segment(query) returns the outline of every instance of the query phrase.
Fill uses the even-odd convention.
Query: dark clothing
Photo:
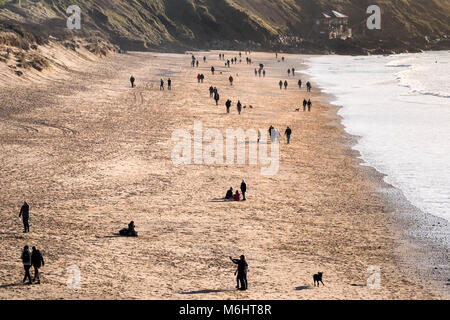
[[[23,281],[24,282],[28,279],[30,284],[32,283],[31,276],[29,271],[32,265],[31,254],[29,250],[28,249],[24,249],[24,250],[22,253],[21,257],[23,264],[25,272],[25,275]]]
[[[131,77],[130,80],[132,87],[133,88],[134,88],[135,78],[133,77]]]
[[[29,232],[29,205],[26,203],[24,203],[24,204],[21,208],[19,215],[19,217],[22,217],[23,221],[24,228],[24,232]]]
[[[245,290],[248,288],[247,273],[248,264],[247,263],[245,260],[236,259],[232,259],[233,263],[234,263],[238,265],[237,270],[237,278],[238,286],[240,282],[240,288],[241,290]]]
[[[32,252],[31,257],[31,261],[32,265],[36,268],[40,268],[41,266],[45,265],[45,263],[41,254],[39,250],[36,250]]]
[[[245,195],[247,190],[247,186],[245,182],[242,182],[241,185],[241,190],[243,197],[243,201],[247,200],[246,199]]]
[[[30,285],[32,283],[31,274],[30,276],[30,271],[31,265],[24,265],[25,275],[23,280],[24,284],[27,279],[28,279]]]
[[[39,269],[40,267],[45,265],[43,258],[39,250],[33,250],[31,257],[31,261],[34,268],[34,276],[33,281],[38,280],[38,283],[40,283]]]
[[[232,199],[233,197],[233,192],[231,189],[227,191],[225,199]]]

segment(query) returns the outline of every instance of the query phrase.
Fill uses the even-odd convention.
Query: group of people
[[[137,85],[135,85],[136,80],[134,76],[132,75],[130,78],[131,87],[133,88]],[[160,90],[162,90],[162,92],[165,88],[165,83],[164,79],[161,78],[160,81]],[[171,90],[172,88],[172,82],[171,78],[168,78],[167,83],[168,90]]]
[[[282,80],[280,80],[279,85],[281,91],[283,87],[283,84],[286,91],[287,90],[288,84],[287,80],[284,81],[284,84]]]
[[[198,74],[197,77],[198,83],[203,83],[203,82],[205,78],[204,74]]]
[[[246,184],[245,180],[242,180],[242,182],[240,186],[241,192],[241,193],[238,192],[240,191],[238,190],[237,189],[235,193],[233,193],[233,187],[229,187],[231,188],[228,190],[224,199],[230,201],[241,201],[241,194],[242,193],[242,201],[246,201],[247,184]]]
[[[25,275],[23,279],[23,284],[28,280],[28,284],[31,284],[36,281],[37,284],[40,284],[40,280],[39,269],[40,268],[45,265],[43,257],[40,251],[34,246],[32,247],[32,251],[30,251],[29,246],[26,244],[22,252],[21,258],[25,271]],[[32,281],[31,277],[30,270],[32,266],[34,269],[34,277]]]
[[[295,68],[292,68],[287,70],[288,74],[288,78],[291,74],[292,71],[292,76],[295,77]]]
[[[306,112],[306,107],[308,108],[308,112],[311,112],[312,104],[311,100],[309,98],[308,101],[305,99],[303,101],[303,112]]]
[[[281,138],[281,132],[276,128],[271,125],[269,128],[269,135],[272,143],[279,142]],[[284,134],[287,140],[287,144],[290,144],[292,133],[292,129],[288,126],[286,129]],[[258,132],[258,142],[260,142],[260,132]]]
[[[227,113],[228,114],[230,113],[230,109],[232,104],[232,101],[229,99],[228,99],[225,104]],[[239,99],[236,106],[237,106],[237,108],[238,114],[241,115],[242,109],[242,104]]]
[[[220,96],[218,92],[218,89],[216,87],[210,86],[209,90],[210,96],[210,98],[213,98],[215,100],[216,104],[217,107],[220,99]]]
[[[165,83],[164,79],[161,78],[160,81],[160,90],[164,91],[165,87]],[[172,86],[171,88],[172,80],[170,78],[167,80],[167,84],[168,90],[171,90]]]

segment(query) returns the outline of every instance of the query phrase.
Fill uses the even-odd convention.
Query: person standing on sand
[[[307,87],[307,92],[311,92],[312,87],[310,82],[308,81],[306,85]]]
[[[287,139],[287,144],[290,144],[291,137],[292,131],[289,126],[288,126],[285,132],[285,135]]]
[[[302,87],[302,83],[301,78],[298,82],[299,89],[303,88]]]
[[[25,273],[25,277],[24,275],[23,283],[25,283],[27,279],[29,280],[28,284],[32,284],[32,282],[30,272],[31,264],[32,266],[31,259],[31,253],[27,244],[25,246],[22,253],[21,258],[24,267]]]
[[[308,112],[311,112],[312,103],[310,99],[309,99],[307,104],[308,106]]]
[[[234,80],[232,76],[230,74],[229,81],[231,86],[233,86],[233,82]]]
[[[213,86],[210,86],[209,90],[210,94],[210,98],[213,98],[214,93],[214,89]]]
[[[134,76],[131,76],[130,80],[132,88],[134,88],[135,87],[134,82],[135,84],[135,80]]]
[[[206,63],[206,56],[204,56],[203,59],[204,63]]]
[[[29,226],[29,210],[30,208],[26,201],[25,201],[20,210],[19,217],[19,218],[22,217],[23,224],[24,226],[24,231],[22,232],[26,233],[30,231]]]
[[[243,179],[240,187],[243,197],[243,201],[246,201],[246,197],[247,185],[244,179]]]
[[[295,68],[292,68],[292,74],[294,78],[295,76]]]
[[[288,78],[290,76],[291,70],[292,69],[288,69]]]
[[[242,109],[242,105],[240,101],[238,99],[237,108],[238,113],[240,116]]]
[[[306,110],[307,102],[305,98],[303,101],[303,112],[307,111]]]
[[[284,83],[285,90],[287,90],[288,84],[287,79]]]
[[[281,79],[279,83],[280,89],[281,90],[282,90],[283,84],[282,80]]]
[[[227,114],[231,113],[230,112],[230,108],[232,103],[232,101],[228,99],[226,102],[226,106]]]
[[[240,259],[233,259],[231,256],[230,259],[234,264],[237,264],[237,269],[235,273],[235,276],[237,272],[237,286],[236,288],[240,290],[247,290],[248,288],[247,274],[248,270],[248,265],[245,259],[245,255],[241,255]],[[239,286],[240,283],[240,288]]]
[[[37,284],[40,284],[39,268],[45,265],[45,263],[41,254],[39,250],[37,250],[35,246],[32,247],[31,260],[32,265],[34,268],[34,276],[33,281],[36,281],[37,278]]]
[[[168,86],[168,90],[171,90],[172,87],[171,86],[172,82],[170,78],[169,78],[167,82]]]
[[[273,142],[274,132],[274,127],[271,125],[269,128],[269,134],[271,141],[272,142]]]
[[[213,76],[214,75],[215,69],[213,65],[211,68],[211,72]]]
[[[215,103],[216,101],[216,106],[218,106],[218,104],[220,97],[218,92],[216,90],[214,97]]]
[[[164,90],[165,89],[164,86],[164,80],[162,79],[160,79],[160,90]]]
[[[266,71],[264,70],[263,70],[263,75],[264,79],[266,75]]]

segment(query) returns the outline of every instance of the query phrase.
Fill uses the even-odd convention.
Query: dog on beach
[[[313,276],[314,282],[314,286],[316,286],[316,282],[318,287],[319,287],[321,282],[324,287],[324,284],[322,280],[323,272],[318,272],[318,274],[314,274]]]
[[[296,112],[300,112],[300,108],[298,108],[294,111]]]

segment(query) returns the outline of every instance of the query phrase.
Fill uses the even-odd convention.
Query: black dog
[[[324,287],[324,284],[322,280],[323,272],[319,272],[319,273],[314,275],[313,277],[314,281],[314,286],[316,286],[316,282],[317,282],[317,286],[319,287],[321,282]]]

